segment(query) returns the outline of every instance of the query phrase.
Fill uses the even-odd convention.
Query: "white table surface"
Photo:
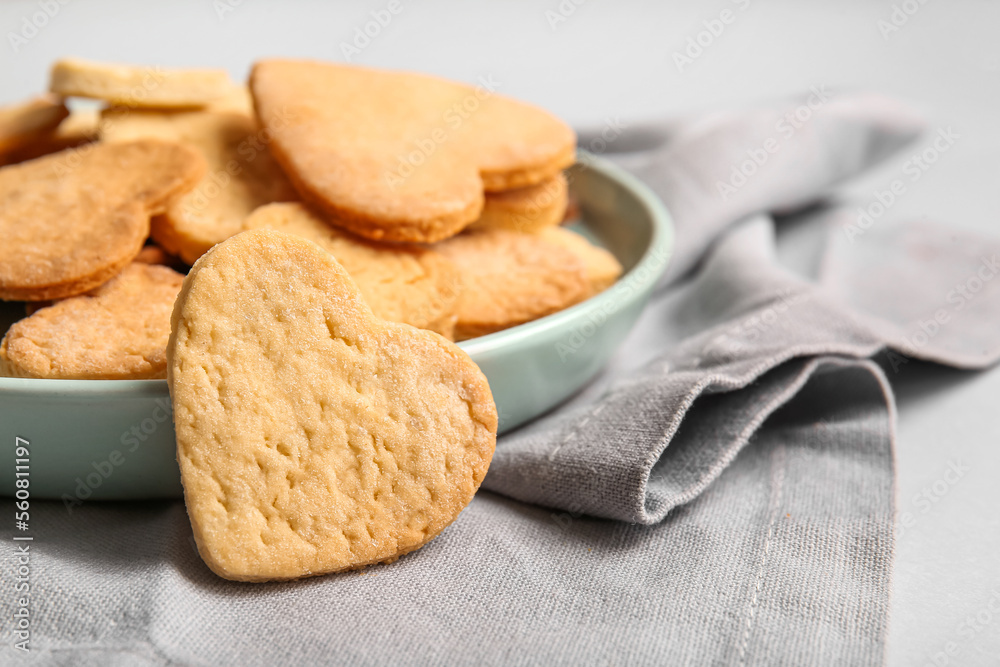
[[[874,89],[907,98],[927,114],[934,127],[951,127],[961,138],[889,211],[891,218],[927,218],[998,234],[1000,203],[1000,2],[894,0],[914,12],[898,30],[886,31],[894,3],[850,1],[831,3],[753,0],[672,3],[560,0],[483,3],[396,0],[400,10],[353,60],[362,64],[424,71],[471,82],[492,74],[503,93],[538,103],[579,126],[600,125],[610,117],[628,125],[654,118],[794,93],[815,86]],[[897,459],[899,508],[915,518],[898,539],[889,638],[889,665],[943,664],[945,649],[959,651],[949,664],[1000,665],[1000,613],[988,613],[988,604],[1000,605],[1000,370],[966,374],[912,362],[894,378],[899,408]],[[224,66],[242,80],[254,59],[272,54],[338,60],[372,12],[389,8],[389,0],[359,3],[271,2],[260,0],[177,0],[155,3],[114,0],[6,0],[0,4],[0,103],[17,100],[45,88],[50,61],[63,55],[167,65]],[[696,60],[679,72],[673,54],[726,9],[730,22]],[[905,154],[848,189],[864,202],[899,174]],[[36,33],[24,26],[44,5],[60,7]],[[951,461],[969,468],[953,485],[945,481]],[[942,495],[933,502],[917,499],[925,488],[933,495],[935,482]],[[15,50],[10,34],[33,35]]]

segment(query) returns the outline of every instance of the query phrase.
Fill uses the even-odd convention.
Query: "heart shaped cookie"
[[[119,144],[94,144],[0,169],[0,299],[38,301],[76,296],[103,284],[120,272],[140,251],[148,235],[151,214],[161,212],[173,197],[190,189],[204,174],[205,162],[194,150],[182,145],[157,141],[141,141]]]
[[[476,492],[486,472],[495,447],[497,414],[485,377],[463,351],[437,334],[377,319],[363,301],[353,281],[331,255],[310,241],[278,231],[246,231],[214,247],[193,266],[175,305],[167,357],[180,466],[186,503],[200,554],[211,569],[224,578],[251,581],[291,579],[345,570],[394,559],[425,544],[454,520]]]
[[[461,275],[453,264],[431,248],[406,244],[376,244],[329,225],[301,203],[279,203],[260,207],[244,221],[244,229],[271,229],[297,235],[315,242],[334,256],[355,282],[366,302],[377,316],[385,320],[404,323],[437,332],[449,339],[453,337],[457,313],[457,303],[462,287]]]
[[[14,324],[0,343],[0,376],[70,379],[137,379],[164,378],[166,374],[165,348],[170,331],[170,314],[183,279],[182,275],[167,267],[135,262],[114,278],[90,293],[65,299],[38,310],[25,319]]]
[[[561,227],[549,227],[539,231],[538,236],[546,242],[559,246],[575,254],[582,260],[590,288],[588,296],[592,296],[601,292],[613,285],[621,275],[623,271],[623,267],[614,255],[607,250],[591,243],[584,237]]]
[[[13,105],[0,107],[0,159],[6,154],[33,142],[58,126],[69,113],[61,98],[50,94]]]
[[[4,152],[0,148],[0,165],[14,164],[34,159],[70,148],[81,146],[97,140],[99,135],[100,112],[95,109],[75,109],[56,126],[31,136],[29,140],[9,152]]]
[[[119,142],[150,138],[182,143],[198,150],[207,162],[208,173],[194,189],[171,202],[162,216],[158,216],[151,222],[151,235],[160,245],[190,264],[215,244],[241,231],[243,221],[255,208],[273,202],[297,199],[295,191],[271,155],[252,116],[236,112],[202,111],[163,112],[116,108],[103,111],[101,141]]]
[[[452,236],[479,217],[485,191],[496,192],[535,185],[553,177],[574,161],[576,135],[566,124],[543,110],[496,94],[499,83],[485,81],[478,88],[413,73],[377,71],[359,67],[303,61],[269,60],[256,63],[251,76],[251,88],[260,121],[273,137],[271,148],[304,199],[325,213],[332,222],[362,236],[377,240],[432,242]]]
[[[583,258],[567,248],[544,240],[540,235],[500,229],[486,229],[464,233],[432,246],[455,264],[463,276],[464,286],[459,298],[455,331],[456,341],[485,335],[534,320],[566,308],[586,298],[591,290]]]

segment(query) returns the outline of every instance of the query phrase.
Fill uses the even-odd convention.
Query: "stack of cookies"
[[[564,309],[610,286],[623,270],[612,255],[558,225],[567,215],[567,182],[562,171],[574,161],[575,135],[565,124],[540,109],[502,97],[489,86],[472,87],[425,76],[310,62],[267,60],[254,66],[249,88],[232,83],[224,71],[141,68],[65,60],[53,66],[50,94],[0,112],[0,299],[25,302],[26,317],[13,325],[0,344],[0,375],[45,378],[167,378],[174,410],[177,456],[195,540],[206,563],[222,577],[248,581],[293,579],[391,561],[426,544],[456,518],[480,486],[494,453],[498,420],[489,384],[475,363],[451,341],[490,334]],[[66,97],[95,98],[103,107],[69,112]]]
[[[494,85],[468,86],[428,76],[306,61],[269,60],[256,63],[247,88],[217,70],[173,70],[62,60],[53,66],[49,94],[0,112],[0,299],[26,302],[28,316],[11,327],[0,346],[0,375],[48,378],[165,378],[170,313],[187,269],[216,244],[247,231],[272,230],[308,239],[333,256],[348,274],[377,318],[433,331],[453,341],[494,333],[564,309],[610,286],[622,271],[612,255],[560,226],[567,209],[567,181],[562,171],[575,160],[575,135],[569,127],[545,111],[496,94]],[[65,98],[99,99],[103,108],[69,111]]]

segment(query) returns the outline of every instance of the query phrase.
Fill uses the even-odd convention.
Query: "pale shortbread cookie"
[[[622,273],[623,268],[615,256],[605,249],[591,243],[582,236],[560,227],[555,227],[542,230],[539,234],[544,240],[563,247],[572,252],[582,259],[590,286],[590,296],[603,291],[615,283]]]
[[[392,560],[427,543],[453,521],[472,498],[485,475],[496,445],[497,413],[485,376],[463,351],[437,334],[375,318],[346,272],[329,253],[304,238],[267,230],[244,232],[210,249],[193,267],[176,302],[168,351],[168,376],[185,499],[199,553],[211,569],[223,578],[247,581],[285,580],[334,572]]]
[[[81,109],[72,111],[56,127],[38,135],[31,141],[11,151],[0,155],[0,165],[12,164],[34,159],[69,148],[77,147],[94,141],[98,138],[100,114],[97,109]]]
[[[322,211],[329,221],[373,240],[433,242],[453,235],[480,217],[485,191],[496,192],[539,184],[555,176],[574,161],[576,136],[566,124],[539,108],[501,96],[492,91],[418,74],[375,70],[353,66],[305,61],[269,60],[256,63],[251,76],[251,89],[261,123],[273,133],[272,150],[304,199]]]
[[[45,95],[17,104],[0,107],[0,161],[6,164],[5,155],[14,151],[21,149],[44,136],[56,128],[69,112],[61,99],[53,95]]]
[[[51,139],[63,148],[79,145],[99,138],[100,110],[95,108],[73,109],[69,115],[56,128]]]
[[[499,228],[525,232],[535,232],[559,224],[563,219],[568,204],[568,183],[562,173],[540,184],[486,195],[484,207],[479,219],[470,225],[469,229]]]
[[[82,97],[104,100],[111,104],[139,108],[180,108],[203,107],[230,94],[234,85],[226,71],[219,69],[182,69],[94,62],[73,58],[58,60],[53,66],[50,75],[50,91],[59,95]]]
[[[246,85],[238,84],[234,84],[225,95],[214,101],[206,107],[208,110],[217,111],[237,112],[250,116],[254,116],[255,112],[253,104],[253,100],[249,89]]]
[[[178,144],[147,140],[120,144],[95,144],[67,150],[0,170],[0,299],[40,301],[82,294],[100,285],[119,273],[140,251],[148,235],[150,215],[162,211],[170,199],[192,188],[204,173],[205,161],[192,149]]]
[[[29,317],[14,324],[0,344],[0,373],[10,376],[58,379],[138,379],[166,377],[166,346],[170,331],[170,314],[184,277],[170,268],[137,263],[129,266],[119,275],[89,294],[69,298],[38,310]]]
[[[163,214],[152,221],[151,234],[158,243],[190,265],[215,244],[241,231],[243,221],[256,207],[273,202],[298,199],[295,191],[271,155],[262,134],[251,116],[239,112],[207,111],[158,112],[114,108],[103,112],[102,141],[117,142],[151,138],[180,142],[196,148],[207,161],[208,173],[192,191],[172,201]]]
[[[452,339],[457,315],[457,304],[462,282],[457,267],[434,250],[406,244],[376,244],[329,225],[301,203],[268,204],[256,210],[245,222],[244,229],[271,229],[304,237],[316,243],[332,254],[354,280],[366,302],[377,316],[390,321],[404,323],[434,331]]]
[[[575,304],[588,296],[590,288],[583,261],[573,252],[559,245],[546,241],[538,235],[499,229],[491,229],[465,233],[433,246],[455,264],[463,276],[464,288],[459,299],[455,338],[461,340],[484,335],[537,319]]]

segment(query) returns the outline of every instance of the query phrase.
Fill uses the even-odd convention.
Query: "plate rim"
[[[608,289],[578,304],[541,318],[501,331],[457,343],[458,347],[471,356],[487,355],[507,346],[514,345],[562,329],[569,323],[611,306],[613,311],[623,307],[624,301],[615,304],[614,300],[622,285],[629,283],[635,296],[643,294],[657,282],[669,264],[673,252],[674,232],[672,218],[664,204],[651,188],[629,172],[603,157],[581,150],[577,154],[573,168],[581,167],[594,170],[621,184],[632,193],[649,212],[652,223],[652,234],[649,244],[637,263]],[[93,394],[139,398],[168,395],[166,379],[111,379],[107,380],[0,377],[0,393],[41,394],[47,397],[78,397]]]

